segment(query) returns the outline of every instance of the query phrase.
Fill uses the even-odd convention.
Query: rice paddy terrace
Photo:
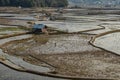
[[[40,21],[37,17],[36,19],[36,15],[42,15],[41,10],[39,9],[34,10],[30,9],[23,13],[16,13],[12,12],[12,13],[8,12],[0,13],[0,62],[15,70],[23,72],[27,72],[28,74],[24,73],[26,76],[37,76],[37,78],[34,77],[30,79],[44,79],[42,80],[48,79],[55,80],[62,79],[95,80],[119,80],[120,78],[120,48],[119,44],[120,26],[120,20],[119,15],[115,14],[95,15],[82,15],[74,12],[66,12],[60,16],[64,17],[64,20],[57,20],[53,21],[49,20],[45,21]],[[24,34],[31,30],[31,25],[27,23],[29,21],[35,21],[35,23],[39,24],[44,24],[51,28],[55,30],[54,34],[50,33],[50,35],[38,34],[40,35],[30,34]],[[13,75],[9,76],[6,76],[6,78],[0,77],[1,80],[8,79],[9,80],[11,76],[13,76],[15,80],[16,79]],[[0,67],[1,65],[0,72],[4,73],[2,70],[3,66],[1,64]],[[19,77],[23,77],[22,79],[26,79],[21,75],[19,75]],[[18,71],[17,74],[21,74]],[[3,75],[4,74],[0,74],[2,77]],[[17,79],[20,80],[20,78]],[[38,75],[33,75],[36,74]],[[50,77],[45,77],[48,76]]]

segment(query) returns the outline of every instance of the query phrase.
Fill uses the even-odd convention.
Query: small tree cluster
[[[29,7],[64,7],[68,5],[68,1],[66,0],[0,0],[0,6],[16,6]]]

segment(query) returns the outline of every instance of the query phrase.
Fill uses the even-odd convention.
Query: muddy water
[[[90,23],[91,22],[87,23],[87,20],[86,23],[73,23],[73,22],[58,22],[58,21],[37,21],[36,23],[38,24],[44,24],[50,27],[56,28],[57,30],[64,31],[64,32],[68,32],[71,33],[71,32],[80,32],[80,31],[90,30],[90,29],[97,29],[97,28],[101,28],[100,26],[98,26],[99,25],[99,23],[95,23],[94,25],[93,23]],[[87,23],[87,24],[86,24]]]
[[[104,29],[93,31],[89,31],[84,33],[93,34],[98,34],[103,33],[109,31],[117,30],[120,29],[120,22],[118,21],[107,21],[101,24],[100,25],[106,28]]]
[[[19,14],[14,14],[4,13],[0,13],[0,17],[11,17],[21,15]]]
[[[0,48],[0,56],[4,56],[6,59],[15,64],[21,67],[25,67],[23,68],[32,70],[36,71],[45,72],[49,72],[52,71],[48,68],[40,66],[42,67],[39,66],[36,66],[28,63],[24,61],[23,60],[23,59],[12,56],[9,55],[3,52],[2,51]]]
[[[0,28],[9,27],[18,27],[16,26],[12,26],[4,25],[0,25]]]
[[[44,24],[50,27],[57,28],[55,29],[62,31],[71,33],[69,32],[78,32],[88,30],[94,29],[98,29],[102,27],[99,25],[105,26],[103,25],[101,24],[108,24],[109,26],[109,22],[111,26],[111,23],[115,23],[114,25],[118,24],[116,23],[119,22],[120,18],[119,17],[120,15],[108,15],[110,14],[106,15],[88,15],[78,16],[80,15],[76,16],[72,16],[69,14],[64,14],[63,16],[67,19],[63,21],[38,21],[35,23],[40,24],[38,23],[43,24]],[[109,29],[107,28],[102,31],[101,32],[109,31]],[[111,27],[114,28],[114,26]],[[91,33],[92,35],[92,32]]]
[[[0,80],[65,80],[67,79],[62,79],[56,78],[48,77],[37,75],[32,74],[28,73],[24,73],[13,70],[1,64],[0,65]]]
[[[105,35],[96,39],[94,43],[95,45],[103,48],[110,51],[114,52],[119,55],[120,55],[120,42],[119,44],[120,40],[120,32],[115,32],[117,33],[113,33]]]
[[[37,19],[31,16],[25,16],[23,17],[5,17],[5,18],[18,20],[37,20]]]

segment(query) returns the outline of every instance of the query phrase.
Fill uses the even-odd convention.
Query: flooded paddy
[[[30,67],[35,68],[30,65],[33,65],[38,67],[43,67],[43,71],[50,70],[55,70],[53,71],[55,72],[50,74],[71,76],[89,78],[96,78],[98,79],[103,78],[107,79],[108,78],[120,79],[120,58],[119,56],[101,49],[92,46],[89,42],[91,39],[91,37],[93,37],[97,34],[99,34],[105,32],[119,29],[119,22],[120,20],[119,15],[110,14],[102,15],[82,15],[74,13],[66,13],[61,16],[65,17],[65,20],[47,21],[39,21],[35,20],[35,23],[39,23],[47,25],[49,27],[51,27],[56,30],[66,32],[62,34],[57,34],[49,35],[47,36],[43,34],[38,35],[32,34],[34,35],[25,35],[16,37],[12,37],[7,40],[8,39],[3,40],[5,39],[0,40],[1,44],[2,44],[1,49],[2,47],[3,52],[7,53],[7,54],[11,60],[11,61],[15,62],[16,65],[21,65],[27,68],[32,68]],[[108,37],[105,37],[108,35],[103,36],[98,39],[96,39],[95,44],[99,45],[100,47],[107,48],[107,46],[110,50],[114,45],[115,47],[116,48],[111,50],[116,51],[119,53],[119,44],[116,46],[116,43],[113,42],[115,41],[115,42],[119,43],[119,36],[118,38],[119,35],[109,34],[112,36]],[[28,21],[32,18],[33,18],[33,15],[29,14],[29,16],[18,16],[6,18],[4,18],[12,21],[8,21],[10,25],[21,25],[28,28],[28,27],[31,28],[27,22]],[[7,26],[0,25],[2,29],[6,27],[7,29]],[[6,31],[6,35],[8,33],[9,35],[9,31]],[[18,61],[15,59],[19,57]],[[107,44],[112,43],[113,43],[113,44],[109,45]],[[14,56],[15,58],[10,57],[10,56]],[[4,33],[1,30],[1,34]],[[77,32],[81,32],[78,35]],[[75,33],[73,34],[67,34],[69,33]],[[110,41],[106,42],[106,41],[110,39]],[[25,29],[21,30],[19,31],[25,31],[23,30]],[[10,32],[14,32],[14,29],[13,31]],[[26,39],[21,39],[24,38]]]
[[[73,22],[70,23],[70,22],[60,22],[60,21],[40,21],[41,22],[37,21],[36,23],[42,24],[41,23],[44,23],[46,25],[57,29],[56,29],[64,32],[72,33],[72,32],[82,32],[82,31],[92,30],[92,29],[101,29],[103,27],[99,26],[99,23],[95,23],[94,25],[93,23],[87,23],[86,21],[85,23],[73,23]],[[87,24],[86,23],[87,23]]]
[[[120,53],[120,44],[119,46],[120,38],[120,32],[115,32],[117,33],[113,33],[105,35],[101,37],[96,38],[95,42],[94,43],[95,45],[101,47],[110,51],[114,52],[119,55]],[[112,45],[112,46],[111,47],[111,45]]]

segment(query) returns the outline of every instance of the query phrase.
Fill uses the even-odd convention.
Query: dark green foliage
[[[66,7],[68,5],[68,1],[66,0],[0,0],[0,6],[16,6],[29,7]]]

